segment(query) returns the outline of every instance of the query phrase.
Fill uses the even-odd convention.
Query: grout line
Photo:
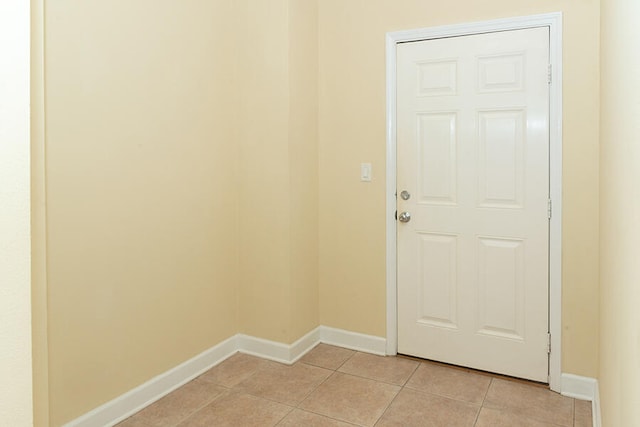
[[[491,387],[495,378],[491,378],[488,386],[484,394],[480,407],[476,416],[476,419],[474,423],[475,427],[479,419],[480,414],[484,406],[489,390]]]
[[[301,409],[303,409],[299,407],[315,392],[326,382],[337,373],[334,371],[322,381],[312,390],[296,405],[296,408]]]
[[[333,372],[320,382],[314,387],[305,395],[303,397],[295,406],[295,408],[299,408],[302,403],[310,396],[323,384],[336,372],[334,370]],[[319,368],[322,369],[324,368]]]
[[[405,387],[400,387],[400,388],[396,393],[396,394],[393,398],[385,408],[374,424],[374,427],[381,421],[388,410],[398,397],[404,388]]]
[[[491,378],[491,379],[484,394],[481,404],[481,407],[484,407],[485,402],[489,391],[493,383],[494,379],[495,378]]]
[[[440,394],[433,392],[415,388],[404,386],[406,387],[402,387],[402,388],[418,394],[433,396],[439,398],[461,403],[468,405],[476,406],[481,408],[482,407],[479,403],[471,402],[470,401],[457,398]]]
[[[335,421],[355,426],[361,427],[363,427],[358,424],[355,424],[355,423],[330,416],[309,409],[295,408],[300,411],[313,414],[316,415]]]
[[[181,386],[150,405],[142,409],[119,423],[119,424],[140,414],[146,409],[168,397],[184,389],[186,386],[195,382],[211,385],[224,389],[219,393],[183,416],[178,419],[171,427],[176,427],[215,401],[226,395],[230,392],[230,389],[219,384],[203,380],[199,380],[200,376],[199,376]],[[143,418],[141,421],[146,425],[149,425],[149,421]]]
[[[409,375],[406,380],[405,380],[400,384],[394,383],[379,379],[368,377],[357,373],[342,371],[338,370],[349,360],[347,360],[335,371],[343,374],[350,375],[356,377],[381,383],[398,387],[404,387],[409,380],[414,374],[420,365],[419,361],[416,366]],[[380,357],[388,357],[386,356],[377,356]],[[366,354],[365,352],[361,354]]]
[[[375,379],[358,374],[349,372],[339,371],[335,371],[340,374],[347,375],[366,380],[387,385],[390,385],[396,387],[402,388],[405,386],[395,383],[388,382],[383,380]]]
[[[292,407],[290,411],[285,414],[276,424],[275,426],[281,425],[284,420],[297,408],[293,407]]]
[[[352,354],[339,365],[335,370],[335,371],[339,371],[339,369],[343,367],[346,363],[354,357],[354,356],[359,352],[354,350]]]
[[[414,376],[421,365],[421,364],[422,363],[418,362],[413,370],[401,386],[403,388],[407,385],[411,378]]]

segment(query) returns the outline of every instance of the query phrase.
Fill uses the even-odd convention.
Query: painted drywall
[[[442,2],[418,0],[382,1],[324,0],[319,3],[319,162],[320,201],[319,230],[320,324],[380,336],[385,336],[385,75],[385,33],[392,31],[560,11],[564,14],[564,53],[563,210],[563,353],[562,368],[564,372],[595,377],[598,371],[598,204],[599,0],[534,0],[515,2],[504,0]],[[359,182],[360,162],[372,162],[374,180],[370,183]]]
[[[1,2],[0,8],[0,98],[0,346],[0,426],[30,426],[33,422],[31,355],[30,227],[30,158],[29,103],[30,91],[29,82],[30,8],[28,2]]]
[[[167,0],[86,2],[65,0],[46,3],[46,136],[47,234],[50,424],[55,427],[71,420],[209,348],[237,332],[238,234],[237,161],[237,95],[238,78],[236,32],[238,11],[234,0],[178,2]]]
[[[219,1],[211,2],[112,2],[99,6],[66,1],[46,5],[46,65],[46,261],[36,273],[46,275],[46,284],[36,286],[39,295],[48,295],[48,334],[37,342],[48,344],[48,369],[40,369],[37,384],[43,389],[48,379],[50,424],[56,426],[75,418],[238,332],[289,344],[318,326],[318,303],[317,2],[295,0],[257,1]],[[44,390],[38,400],[47,400]]]
[[[44,161],[45,163],[44,82],[44,7],[43,0],[31,0],[31,195],[31,307],[33,375],[33,425],[39,427],[49,426],[48,339],[48,308],[46,262],[46,189]]]
[[[240,320],[242,333],[285,343],[291,343],[318,325],[317,234],[317,41],[317,2],[294,0],[254,1],[245,1],[241,34],[243,83],[241,89],[242,104],[240,116],[240,258]]]
[[[242,24],[240,45],[242,82],[240,94],[242,101],[241,112],[239,116],[240,136],[240,176],[239,187],[240,209],[240,311],[241,331],[246,334],[282,342],[287,342],[290,332],[288,328],[289,286],[289,251],[290,231],[288,149],[289,89],[288,84],[288,0],[279,0],[264,2],[249,1],[243,1]]]
[[[293,342],[315,328],[319,325],[318,250],[318,0],[289,0],[289,94],[290,98],[289,117],[289,161],[290,179],[289,183],[290,209],[290,266],[291,288],[290,321],[291,329],[288,342]]]
[[[640,239],[640,193],[637,186],[640,181],[640,82],[640,32],[637,25],[637,18],[640,14],[640,4],[635,0],[608,0],[602,2],[602,40],[601,133],[601,223],[601,261],[600,292],[601,298],[600,397],[603,426],[640,426],[640,325],[640,271],[638,243]]]

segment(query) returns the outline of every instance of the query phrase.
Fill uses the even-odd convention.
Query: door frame
[[[386,280],[387,311],[386,330],[386,354],[397,355],[397,243],[395,214],[396,210],[396,184],[397,156],[396,133],[397,129],[396,104],[396,49],[399,42],[421,41],[446,37],[470,35],[493,32],[541,27],[548,27],[550,32],[550,100],[549,144],[550,198],[552,209],[549,227],[549,323],[550,343],[549,366],[549,383],[551,390],[561,392],[561,325],[562,269],[561,259],[562,249],[562,12],[552,13],[417,29],[386,33],[386,132],[386,265],[387,269]]]

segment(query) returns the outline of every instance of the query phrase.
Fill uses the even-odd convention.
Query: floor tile
[[[426,427],[473,427],[481,405],[478,405],[420,392],[405,388],[401,391],[376,425],[382,427],[400,426],[407,427],[415,426]]]
[[[302,426],[309,427],[351,427],[354,425],[332,419],[324,416],[296,409],[290,413],[287,417],[278,424],[278,427],[298,427]]]
[[[512,427],[516,426],[521,427],[556,427],[557,425],[522,417],[512,413],[484,407],[482,408],[475,427]]]
[[[352,350],[320,343],[300,359],[301,362],[329,369],[336,370],[348,359],[353,356],[356,352]]]
[[[289,366],[270,361],[269,365],[256,372],[251,376],[236,386],[236,390],[267,399],[274,400],[288,405],[295,406],[305,398],[319,385],[331,375],[333,371],[301,363]]]
[[[274,426],[288,414],[292,409],[291,407],[275,402],[242,393],[231,392],[226,395],[216,400],[200,410],[179,424],[180,427],[240,426],[247,427],[255,426],[263,427]]]
[[[183,419],[209,403],[224,393],[227,389],[214,384],[197,379],[190,382],[164,397],[141,411],[128,420],[130,424],[123,424],[128,427],[139,426],[145,426],[145,422],[151,426],[163,427],[166,426],[173,426]],[[143,424],[134,424],[139,421]]]
[[[240,353],[236,353],[218,365],[201,375],[199,378],[206,381],[222,385],[229,388],[233,387],[250,376],[257,371],[268,364],[269,362],[263,359],[256,357]]]
[[[372,426],[378,419],[399,391],[400,387],[363,378],[336,372],[313,392],[299,407],[309,411],[343,421],[365,426]]]
[[[314,427],[387,426],[552,427],[592,427],[591,402],[573,400],[550,391],[544,386],[436,363],[401,357],[382,357],[320,344],[295,364],[290,366],[243,354],[236,354],[204,374],[117,425],[123,427],[228,426],[309,426]]]
[[[418,368],[406,384],[406,387],[446,397],[478,404],[482,403],[491,382],[490,377],[463,370],[426,362],[423,362]]]
[[[135,415],[117,424],[116,425],[115,427],[153,427],[153,425],[142,419],[137,417]]]
[[[401,386],[405,384],[408,379],[418,366],[419,362],[404,358],[389,356],[380,356],[358,352],[341,366],[338,370],[341,372]]]
[[[574,403],[575,407],[574,412],[574,427],[592,427],[593,422],[592,417],[592,402],[588,401],[578,400],[576,399]]]
[[[561,395],[544,388],[535,387],[511,381],[496,378],[492,380],[484,402],[485,407],[507,411],[522,416],[540,421],[569,427],[573,425],[573,399]]]

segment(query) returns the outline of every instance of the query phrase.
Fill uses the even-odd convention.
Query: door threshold
[[[541,388],[550,389],[549,383],[535,381],[496,373],[462,366],[438,361],[427,359],[405,354],[398,353],[397,356],[406,359],[421,362],[425,362],[431,364],[465,372],[475,373],[481,375],[513,382],[534,386]]]

